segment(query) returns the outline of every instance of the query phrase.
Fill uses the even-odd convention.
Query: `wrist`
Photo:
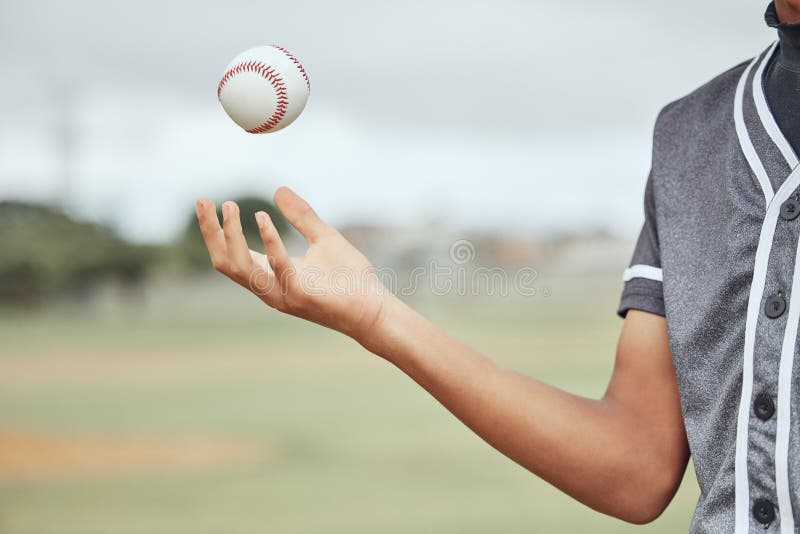
[[[370,352],[390,360],[391,354],[399,348],[404,338],[403,330],[408,321],[409,317],[414,312],[410,308],[391,292],[387,291],[380,311],[375,321],[363,335],[355,340]]]

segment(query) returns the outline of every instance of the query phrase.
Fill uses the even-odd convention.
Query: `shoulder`
[[[747,60],[723,72],[690,93],[668,104],[662,108],[657,117],[654,136],[654,148],[665,136],[674,138],[676,134],[692,137],[709,133],[727,125],[732,125],[731,120],[733,113],[733,102],[736,88],[741,77],[751,60]]]
[[[734,116],[734,100],[737,86],[750,61],[739,64],[718,75],[690,93],[666,105],[660,112],[656,120],[652,143],[651,193],[659,204],[670,203],[678,213],[686,209],[687,187],[694,195],[699,191],[705,191],[707,196],[713,196],[713,189],[723,186],[717,178],[723,175],[722,168],[727,160],[723,157],[713,157],[738,145]]]

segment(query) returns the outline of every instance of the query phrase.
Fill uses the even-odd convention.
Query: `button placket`
[[[753,501],[751,512],[754,519],[766,529],[775,522],[777,515],[777,508],[772,500],[765,498],[758,498]],[[754,398],[752,406],[754,415],[761,421],[766,422],[772,419],[776,412],[776,405],[771,394],[766,391],[762,391]],[[788,308],[788,299],[783,290],[778,290],[777,292],[767,297],[763,306],[763,311],[767,318],[774,320],[783,316]],[[781,204],[779,214],[780,219],[787,222],[793,221],[800,217],[800,193],[796,192]]]

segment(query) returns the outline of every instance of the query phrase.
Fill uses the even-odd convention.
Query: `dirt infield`
[[[234,463],[251,463],[260,462],[275,454],[273,448],[261,443],[225,440],[190,439],[170,440],[130,439],[92,439],[88,438],[72,439],[47,437],[0,431],[0,481],[73,477],[128,475],[139,473],[176,472],[207,469]]]
[[[189,350],[154,346],[143,349],[114,346],[106,349],[67,349],[55,348],[39,351],[35,354],[0,354],[0,388],[11,391],[57,387],[106,387],[122,385],[144,386],[213,383],[228,380],[257,379],[262,376],[280,375],[307,378],[311,376],[324,376],[334,369],[356,369],[365,365],[376,366],[371,360],[338,353],[332,349],[326,351],[277,349],[269,352],[258,346],[247,346],[222,355],[218,350],[206,349]],[[345,350],[356,351],[351,345]]]

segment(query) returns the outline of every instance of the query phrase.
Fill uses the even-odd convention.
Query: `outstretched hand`
[[[381,283],[369,261],[337,231],[322,221],[306,201],[284,186],[275,193],[275,204],[288,221],[303,235],[309,246],[303,257],[289,257],[282,241],[268,214],[262,211],[255,214],[265,254],[258,253],[249,249],[242,231],[239,208],[233,201],[222,204],[223,223],[221,227],[213,200],[199,199],[196,206],[199,225],[215,269],[250,291],[272,308],[311,321],[347,334],[363,344],[381,320],[385,299],[390,295]]]

